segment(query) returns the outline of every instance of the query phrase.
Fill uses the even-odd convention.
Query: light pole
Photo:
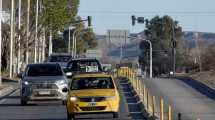
[[[133,14],[131,17],[132,21],[132,25],[134,26],[136,22],[136,21],[141,24],[145,23],[145,21],[147,25],[148,24],[148,20],[143,17],[138,17],[136,18]],[[143,39],[139,39],[145,41],[149,44],[150,48],[150,78],[152,78],[152,44],[150,40]],[[135,38],[138,39],[140,38]]]
[[[21,42],[20,44],[21,37],[19,33],[18,38],[18,52],[17,65],[17,73],[20,73],[20,66],[21,68],[20,64],[21,60],[20,62],[21,56]],[[18,13],[19,11],[18,22],[18,29],[21,30],[21,0],[19,0],[19,6]]]
[[[11,24],[10,31],[11,31],[10,36],[10,64],[9,68],[10,72],[9,77],[12,78],[13,68],[13,48],[14,34],[14,0],[11,0],[11,22],[10,20]]]
[[[72,27],[74,26],[69,26],[69,30],[68,28],[69,33],[67,34],[69,34],[68,39],[69,39],[68,42],[68,53],[71,54],[71,30],[76,28]]]
[[[72,52],[72,56],[75,57],[76,57],[76,47],[77,49],[76,45],[77,41],[76,43],[76,39],[75,35],[77,31],[78,33],[78,29],[75,29],[73,33],[73,41]]]
[[[27,34],[26,32],[26,39],[27,37],[26,42],[26,64],[30,63],[29,62],[29,44],[28,46],[29,42],[29,39],[30,35],[29,31],[29,27],[30,19],[29,21],[30,17],[30,0],[28,0],[27,3],[27,25],[26,30]]]
[[[2,9],[2,0],[0,0],[0,86],[2,83],[2,79],[1,74],[2,76],[1,71],[1,66],[2,68],[1,63],[2,65],[1,59],[1,55],[2,49],[1,51],[2,37],[2,17],[3,19],[2,12],[3,12]]]
[[[35,27],[36,25],[35,30],[35,39],[34,43],[35,41],[34,46],[34,63],[38,62],[37,61],[37,50],[39,53],[40,51],[38,51],[37,47],[38,47],[38,12],[39,4],[39,0],[36,0],[36,21],[35,19],[36,23]]]
[[[136,37],[130,37],[128,38],[133,38],[139,40],[144,41],[148,43],[150,48],[150,56],[149,60],[150,58],[150,64],[149,62],[150,66],[150,78],[154,77],[153,76],[152,65],[153,67],[152,60],[152,44],[150,40],[140,38]]]

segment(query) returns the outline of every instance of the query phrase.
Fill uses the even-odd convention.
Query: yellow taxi
[[[119,108],[120,98],[119,93],[117,89],[115,81],[112,76],[104,73],[81,73],[83,74],[78,74],[73,76],[69,86],[68,92],[67,107],[67,111],[68,119],[74,119],[76,114],[86,114],[95,113],[93,114],[102,113],[109,113],[113,114],[114,119],[119,117],[119,112],[118,114]]]

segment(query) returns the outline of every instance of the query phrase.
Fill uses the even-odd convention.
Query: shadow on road
[[[215,90],[198,81],[193,79],[189,77],[177,77],[175,78],[182,81],[196,90],[202,94],[205,95],[215,101]]]

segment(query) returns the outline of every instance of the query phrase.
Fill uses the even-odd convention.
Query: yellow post
[[[155,104],[156,100],[155,102],[155,96],[152,96],[152,112],[153,118],[155,115],[155,111],[156,113],[155,108]]]
[[[164,120],[164,102],[162,96],[160,99],[160,120]]]
[[[168,108],[168,120],[172,120],[172,109],[170,105]]]
[[[147,98],[147,109],[149,112],[149,92],[147,88],[146,92]]]
[[[146,86],[144,84],[144,96],[143,94],[144,98],[144,100],[143,98],[145,104],[146,102]]]

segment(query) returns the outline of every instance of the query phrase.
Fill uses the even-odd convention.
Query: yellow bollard
[[[147,109],[149,112],[149,92],[147,88],[146,93],[147,99],[146,97],[147,103]]]
[[[162,96],[160,99],[160,120],[164,120],[164,102]]]
[[[170,105],[168,108],[168,120],[172,120],[172,109]]]
[[[145,104],[146,102],[146,86],[144,84],[144,96],[143,94],[144,98],[144,100],[143,98]]]
[[[152,96],[152,112],[153,118],[155,115],[155,111],[156,113],[155,108],[155,96]]]

